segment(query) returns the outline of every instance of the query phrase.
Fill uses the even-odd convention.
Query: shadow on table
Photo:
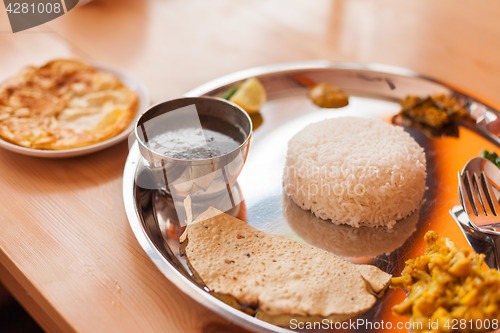
[[[44,332],[22,307],[8,292],[0,283],[0,332],[5,333],[15,333],[19,332],[28,333],[40,333]]]
[[[15,191],[25,191],[30,194],[45,193],[52,193],[79,190],[102,185],[117,179],[122,176],[125,163],[128,152],[127,143],[123,142],[115,146],[102,151],[79,157],[55,159],[25,156],[1,149],[0,154],[0,162],[9,169],[10,177],[6,183],[6,187],[15,187]]]

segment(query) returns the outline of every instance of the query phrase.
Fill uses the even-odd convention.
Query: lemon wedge
[[[244,81],[239,88],[231,97],[229,100],[243,108],[247,113],[251,114],[258,113],[263,106],[267,99],[266,92],[263,86],[257,78],[253,77]]]

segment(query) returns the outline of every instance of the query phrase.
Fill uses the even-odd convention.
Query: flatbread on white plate
[[[124,131],[133,119],[138,107],[138,97],[135,92],[128,88],[112,73],[95,68],[80,61],[68,59],[56,59],[40,67],[28,66],[13,77],[0,84],[0,138],[6,141],[22,147],[44,150],[61,150],[79,148],[101,142],[115,136]]]

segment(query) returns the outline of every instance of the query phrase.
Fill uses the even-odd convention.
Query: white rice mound
[[[408,216],[420,207],[426,187],[426,160],[423,148],[401,127],[388,124],[378,119],[350,117],[344,117],[325,120],[308,126],[298,133],[289,141],[283,182],[285,191],[297,205],[306,210],[310,210],[318,217],[326,220],[330,219],[334,224],[347,224],[354,227],[365,226],[385,226],[391,229],[397,221]]]

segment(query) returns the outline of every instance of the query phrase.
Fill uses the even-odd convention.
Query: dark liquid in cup
[[[244,141],[245,137],[242,130],[233,125],[214,117],[201,116],[200,120],[202,127],[188,126],[180,126],[177,128],[170,129],[149,138],[148,143],[149,148],[158,153],[172,158],[186,160],[195,160],[212,158],[226,154],[238,148]]]

